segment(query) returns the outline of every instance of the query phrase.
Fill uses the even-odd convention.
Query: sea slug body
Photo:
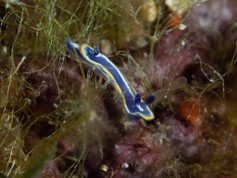
[[[125,78],[116,65],[111,62],[104,54],[100,53],[100,52],[98,48],[93,48],[86,44],[82,44],[81,46],[76,43],[72,42],[70,39],[67,39],[66,44],[68,49],[72,52],[77,54],[83,62],[87,63],[91,68],[95,70],[116,89],[119,94],[121,95],[125,109],[126,109],[127,113],[135,118],[142,118],[147,121],[153,120],[154,119],[154,115],[152,111],[150,109],[148,105],[149,104],[154,100],[154,96],[151,96],[145,101],[142,100],[140,94],[135,91],[126,78]]]

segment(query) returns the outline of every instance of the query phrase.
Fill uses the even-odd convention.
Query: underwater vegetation
[[[35,178],[60,178],[64,177],[75,178],[175,178],[232,178],[237,177],[237,84],[236,80],[237,74],[237,2],[232,0],[89,0],[74,1],[70,0],[34,0],[2,0],[0,4],[0,177]],[[70,38],[74,47],[69,50],[65,40]],[[99,65],[86,65],[85,59],[90,62],[96,59]],[[77,44],[82,54],[75,55]],[[142,114],[148,111],[149,118]],[[133,114],[134,110],[139,112]]]

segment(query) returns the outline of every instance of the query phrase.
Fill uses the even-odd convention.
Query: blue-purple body
[[[120,71],[104,54],[100,53],[99,49],[97,48],[93,48],[86,44],[84,44],[80,46],[76,43],[73,42],[69,39],[67,39],[66,44],[67,44],[67,48],[72,52],[76,53],[82,61],[87,63],[88,64],[92,67],[92,69],[96,70],[116,89],[121,96],[123,100],[124,106],[129,115],[130,115],[136,118],[142,118],[146,120],[147,121],[153,120],[154,119],[154,115],[152,111],[150,109],[148,105],[150,103],[154,100],[154,96],[151,96],[146,102],[142,100],[140,94],[135,91],[128,81],[123,75]]]

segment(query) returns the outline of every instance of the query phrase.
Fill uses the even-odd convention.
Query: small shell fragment
[[[109,166],[105,164],[103,164],[100,166],[100,170],[104,172],[107,172],[109,170]]]
[[[180,16],[182,15],[189,9],[193,6],[194,2],[191,0],[166,0],[165,3],[171,10],[172,11],[176,13]]]
[[[120,166],[124,169],[125,169],[129,168],[129,164],[126,162],[125,162]]]
[[[157,18],[158,12],[156,5],[154,1],[146,1],[148,2],[144,2],[141,6],[141,9],[138,16],[139,20],[141,20],[141,21],[149,23],[154,21]]]

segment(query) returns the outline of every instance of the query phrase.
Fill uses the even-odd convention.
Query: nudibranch
[[[153,113],[149,107],[148,104],[150,104],[156,98],[152,95],[145,101],[144,102],[141,98],[141,94],[136,92],[128,81],[123,75],[116,65],[111,62],[105,55],[101,53],[97,47],[93,48],[86,44],[79,45],[79,44],[73,42],[69,39],[67,39],[66,44],[68,49],[72,52],[77,54],[82,61],[83,62],[87,63],[91,68],[97,72],[114,87],[121,96],[123,101],[124,106],[128,114],[132,116],[137,119],[138,118],[142,118],[147,121],[153,120],[155,118]]]

